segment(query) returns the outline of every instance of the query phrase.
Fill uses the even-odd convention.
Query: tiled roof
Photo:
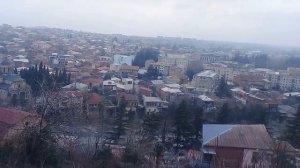
[[[122,64],[120,70],[129,70],[138,71],[139,69],[139,67],[137,66],[131,66],[126,64]]]
[[[0,122],[3,123],[11,125],[13,125],[17,123],[25,118],[29,116],[33,116],[37,114],[35,114],[26,112],[18,110],[13,109],[1,108],[0,109]]]
[[[102,100],[103,99],[100,95],[96,93],[92,93],[89,98],[88,100],[88,104],[99,104]]]

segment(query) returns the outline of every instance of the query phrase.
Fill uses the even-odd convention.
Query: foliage
[[[125,149],[124,153],[122,157],[122,159],[124,162],[124,163],[128,164],[126,163],[131,163],[135,165],[136,165],[139,159],[137,151],[130,145],[127,145]]]
[[[194,70],[190,69],[187,69],[186,73],[185,73],[188,78],[189,81],[191,82],[195,74],[196,74]]]
[[[51,136],[50,132],[46,128],[39,131],[36,129],[29,128],[26,129],[22,138],[18,139],[14,139],[14,141],[8,142],[3,146],[2,146],[0,151],[1,163],[6,165],[9,167],[20,167],[26,165],[29,167],[56,167],[59,163],[60,159],[60,155],[58,151],[57,146],[55,139]]]
[[[219,84],[216,90],[216,95],[219,97],[230,97],[231,95],[230,88],[227,83],[227,82],[224,77],[221,77]]]
[[[125,133],[125,129],[126,123],[124,119],[126,107],[125,101],[123,100],[121,100],[118,107],[117,108],[116,115],[114,121],[114,130],[116,134],[118,139],[119,139],[120,136]]]
[[[176,110],[175,119],[174,117],[175,133],[175,141],[177,145],[177,148],[181,147],[179,146],[186,147],[187,147],[191,145],[192,127],[190,124],[189,120],[189,116],[185,101],[182,101],[179,106]]]
[[[63,69],[63,71],[56,69],[55,73],[51,74],[49,70],[46,66],[44,66],[42,62],[38,65],[40,66],[35,65],[34,67],[30,67],[29,69],[24,69],[20,71],[20,76],[25,80],[27,84],[31,86],[32,92],[33,95],[37,96],[41,93],[41,89],[50,90],[54,90],[59,88],[60,87],[70,84],[70,74],[67,74],[66,69]]]
[[[159,60],[158,59],[159,52],[158,51],[151,48],[143,48],[145,49],[141,49],[136,55],[133,61],[133,65],[135,66],[144,67],[145,65],[145,61],[147,60],[151,60],[151,59],[155,61]]]
[[[296,116],[295,116],[294,120],[293,120],[289,123],[288,124],[288,129],[286,133],[286,137],[293,146],[297,148],[300,148],[300,107],[299,105],[297,112]]]
[[[159,167],[160,163],[160,161],[162,158],[165,150],[163,144],[159,143],[156,143],[153,150],[155,158],[156,158],[156,167]]]
[[[146,76],[149,78],[153,79],[157,79],[158,75],[159,77],[159,73],[158,69],[153,67],[153,65],[150,65],[147,71]]]
[[[150,137],[153,137],[159,128],[160,128],[161,124],[161,116],[158,114],[150,113],[152,114],[149,114],[144,117],[143,124],[143,132]]]
[[[199,143],[202,137],[202,133],[200,132],[202,132],[203,118],[203,108],[201,107],[197,107],[195,111],[195,114],[193,122],[193,127],[195,140],[195,144],[200,146],[200,144]]]
[[[113,156],[111,152],[111,149],[108,147],[104,147],[96,151],[96,152],[94,156],[94,160],[96,161],[96,167],[100,168],[104,168],[109,167],[109,166],[111,163]]]
[[[218,111],[217,119],[217,123],[222,124],[227,124],[231,121],[230,114],[230,109],[228,103],[224,103],[219,112]]]

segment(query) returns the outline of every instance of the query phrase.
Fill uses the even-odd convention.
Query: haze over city
[[[300,42],[300,25],[299,21],[300,13],[300,1],[294,0],[253,0],[249,1],[239,0],[189,0],[185,1],[175,0],[148,0],[144,1],[134,0],[113,0],[107,1],[89,0],[85,1],[79,0],[11,0],[7,1],[1,0],[0,23],[10,24],[16,26],[43,26],[110,34],[119,34],[145,36],[165,36],[194,38],[206,40],[229,41],[257,43],[286,46],[299,46]]]

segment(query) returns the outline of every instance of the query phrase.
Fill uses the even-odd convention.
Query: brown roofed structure
[[[269,145],[273,142],[264,125],[234,125],[232,128],[217,136],[208,142],[205,146],[209,146],[228,147],[254,149],[267,149],[271,147]]]

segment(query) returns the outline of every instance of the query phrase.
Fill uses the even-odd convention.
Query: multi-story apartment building
[[[184,54],[167,54],[167,56],[163,56],[159,57],[158,62],[164,64],[166,66],[174,66],[174,65],[183,69],[186,69],[188,65],[189,60],[188,59],[188,55]]]
[[[195,75],[191,83],[192,86],[195,87],[200,90],[204,92],[213,92],[215,89],[217,85],[218,79],[218,74],[211,70],[205,70]]]

